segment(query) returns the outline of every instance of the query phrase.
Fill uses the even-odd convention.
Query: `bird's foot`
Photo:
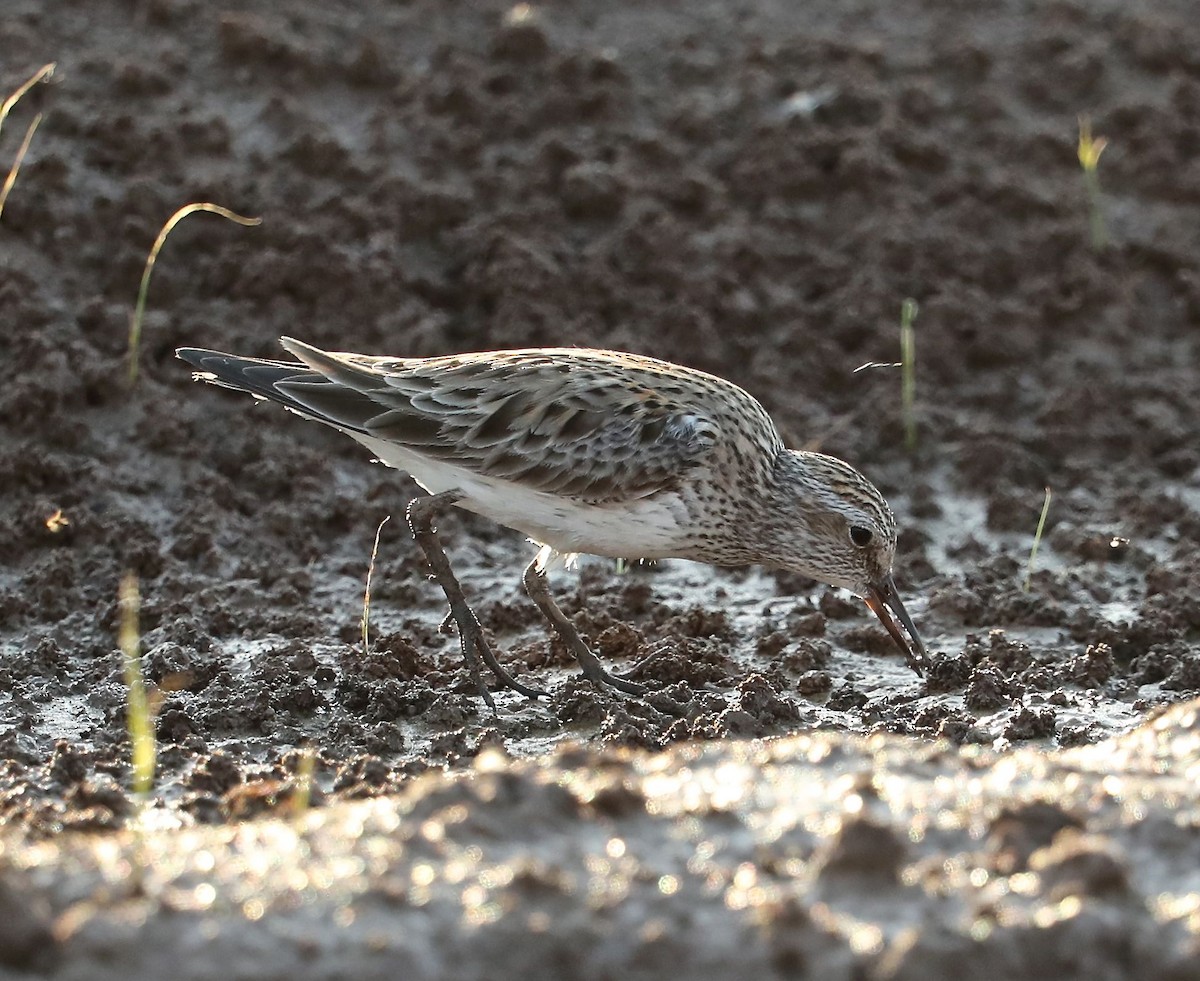
[[[595,683],[606,685],[624,693],[635,696],[641,696],[647,694],[648,687],[640,683],[629,680],[626,676],[612,673],[604,669],[596,655],[580,640],[583,651],[586,651],[586,658],[578,648],[574,651],[576,658],[580,665],[584,677]]]
[[[481,659],[504,687],[530,698],[542,696],[546,692],[521,684],[498,662],[484,634],[482,626],[466,601],[462,589],[438,540],[432,519],[439,509],[452,505],[462,496],[457,490],[415,499],[408,506],[407,519],[414,539],[422,550],[435,580],[439,583],[451,608],[439,627],[439,632],[446,632],[452,622],[457,627],[463,658],[480,695],[488,706],[495,710],[494,700],[482,677],[480,666]]]
[[[656,651],[648,654],[639,660],[627,670],[616,674],[615,676],[622,680],[633,683],[633,677],[659,657],[659,653]]]
[[[443,629],[451,622],[456,624],[464,660],[480,695],[491,708],[495,708],[493,697],[483,679],[480,667],[481,659],[503,687],[517,692],[529,699],[547,695],[545,691],[522,684],[499,663],[492,650],[481,625],[472,610],[464,604],[457,609],[452,608],[443,623]]]

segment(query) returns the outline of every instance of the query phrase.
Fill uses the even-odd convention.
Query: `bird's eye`
[[[849,529],[849,535],[851,540],[854,545],[861,548],[867,546],[872,540],[873,534],[870,529],[860,526],[851,526]]]

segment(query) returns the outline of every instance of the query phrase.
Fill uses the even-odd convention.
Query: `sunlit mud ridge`
[[[235,976],[476,978],[689,976],[941,977],[1194,978],[1200,964],[1200,705],[1191,701],[1109,742],[1051,753],[1024,750],[1002,755],[897,737],[816,732],[767,742],[717,743],[654,753],[567,750],[547,759],[512,761],[498,751],[482,752],[472,773],[425,775],[399,796],[223,827],[153,829],[104,836],[70,835],[31,845],[9,837],[2,850],[0,961],[66,978],[171,977],[177,980]]]

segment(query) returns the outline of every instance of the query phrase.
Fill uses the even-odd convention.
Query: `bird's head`
[[[894,516],[879,490],[852,466],[836,458],[816,453],[783,451],[776,467],[774,505],[789,512],[789,521],[777,523],[779,529],[790,529],[787,540],[777,539],[774,551],[779,555],[776,564],[828,584],[847,589],[864,600],[903,651],[911,668],[922,674],[927,657],[925,647],[898,594],[892,574],[897,535]],[[907,639],[896,622],[897,618],[909,635]]]

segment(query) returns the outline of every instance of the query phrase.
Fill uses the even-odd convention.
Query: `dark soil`
[[[246,3],[225,7],[193,0],[10,1],[0,22],[0,95],[52,60],[57,71],[18,102],[0,134],[0,170],[6,170],[34,113],[45,115],[0,219],[0,359],[0,784],[0,852],[125,838],[129,824],[229,825],[294,810],[298,769],[314,763],[316,812],[411,788],[426,771],[475,773],[471,760],[535,757],[567,774],[632,750],[819,730],[830,747],[857,745],[850,734],[889,733],[930,783],[980,750],[1048,761],[1134,728],[1163,706],[1200,696],[1200,25],[1189,0],[1000,2],[645,4]],[[582,345],[627,349],[723,374],[761,398],[792,445],[832,453],[856,464],[889,496],[903,529],[896,578],[936,658],[926,679],[915,679],[862,603],[789,574],[589,560],[551,576],[556,596],[611,669],[634,672],[653,692],[633,699],[586,684],[519,588],[531,545],[471,514],[449,514],[438,527],[478,614],[510,671],[551,694],[539,703],[497,691],[495,714],[477,696],[452,637],[437,632],[445,608],[401,519],[415,485],[336,433],[194,382],[172,351],[184,344],[275,358],[281,333],[337,350],[412,356],[506,347]],[[874,875],[921,888],[883,830],[870,826],[810,843],[798,858],[818,884],[788,901],[809,926],[775,964],[783,975],[824,949],[868,956],[810,919],[829,875],[870,899]],[[140,582],[142,641],[161,750],[150,815],[132,799],[117,593],[127,571]],[[194,214],[173,231],[154,272],[136,387],[125,384],[129,318],[146,254],[164,220],[193,200],[263,218],[256,229]],[[1103,846],[1059,839],[1057,825],[984,876],[1028,874],[1031,848],[1062,873],[1125,889]],[[917,299],[917,449],[906,450],[897,370],[856,366],[897,360],[900,305]],[[54,936],[64,977],[77,955],[62,917],[80,915],[45,876],[47,907],[0,964],[23,965]],[[1109,244],[1093,248],[1076,149],[1080,114],[1109,142],[1099,166]],[[890,954],[900,977],[960,977],[935,932]],[[374,573],[369,650],[361,641],[363,585],[378,525],[386,516]],[[1027,561],[1046,486],[1054,497],[1028,590]],[[565,945],[554,973],[594,976],[571,962]]]

